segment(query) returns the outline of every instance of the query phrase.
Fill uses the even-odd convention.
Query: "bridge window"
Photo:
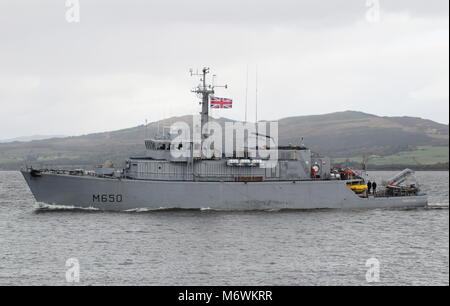
[[[152,141],[146,141],[145,143],[147,151],[148,150],[156,150],[156,144]]]
[[[171,146],[172,145],[168,142],[161,142],[149,141],[145,141],[145,143],[146,149],[151,150],[170,150]]]

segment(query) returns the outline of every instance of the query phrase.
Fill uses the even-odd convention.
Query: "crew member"
[[[368,193],[370,196],[371,193],[372,185],[371,181],[368,181],[367,185],[368,189]]]
[[[376,192],[377,184],[378,183],[374,182],[373,181],[372,186],[374,196],[376,196]]]

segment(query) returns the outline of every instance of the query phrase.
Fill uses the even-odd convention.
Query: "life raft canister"
[[[320,166],[317,164],[315,164],[311,169],[311,175],[314,179],[317,175],[317,174],[320,170]]]

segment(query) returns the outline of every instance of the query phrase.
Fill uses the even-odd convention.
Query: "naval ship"
[[[203,154],[197,147],[203,147],[209,136],[205,128],[210,120],[209,112],[210,104],[214,97],[216,87],[225,87],[207,83],[207,76],[210,72],[209,68],[205,68],[199,72],[190,74],[201,77],[200,84],[193,91],[201,100],[202,109],[200,115],[200,136],[196,140],[194,135],[174,143],[178,134],[167,133],[145,140],[146,156],[128,158],[125,168],[116,169],[111,164],[89,170],[40,169],[26,166],[21,171],[37,203],[58,207],[123,211],[174,209],[251,210],[318,209],[410,208],[427,206],[427,196],[413,179],[415,173],[407,168],[391,179],[379,184],[376,192],[369,192],[367,184],[368,178],[364,171],[332,168],[330,158],[313,152],[301,142],[296,145],[290,144],[285,147],[271,141],[271,137],[258,130],[254,135],[269,141],[259,147],[269,150],[273,156],[259,156],[251,153],[251,149],[258,149],[258,145],[252,144],[235,148],[228,154]],[[177,154],[179,150],[190,154]]]

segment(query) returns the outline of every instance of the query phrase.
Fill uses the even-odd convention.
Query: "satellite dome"
[[[105,168],[114,168],[114,165],[112,161],[111,160],[107,160],[103,165],[102,167]]]

